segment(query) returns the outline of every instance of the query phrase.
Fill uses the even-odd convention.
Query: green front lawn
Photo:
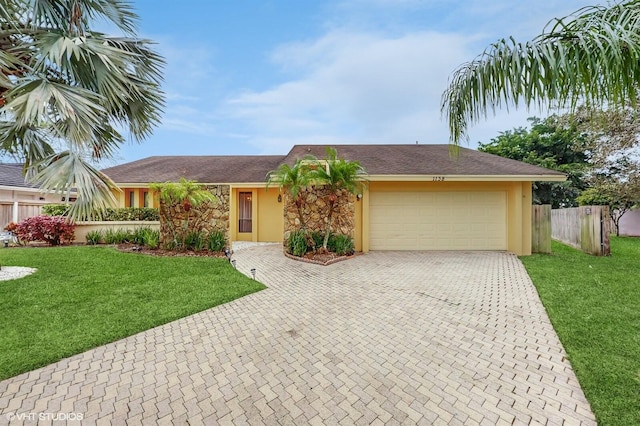
[[[553,243],[553,255],[535,255],[521,258],[537,289],[550,318],[568,354],[573,367],[600,425],[640,425],[640,239],[611,237],[611,257],[593,257],[558,243]]]
[[[22,248],[0,249],[0,264],[4,266],[24,266],[38,268],[35,274],[17,280],[0,281],[0,379],[7,378],[45,365],[92,348],[210,308],[263,289],[263,285],[244,276],[223,259],[186,257],[158,257],[119,252],[109,247]]]

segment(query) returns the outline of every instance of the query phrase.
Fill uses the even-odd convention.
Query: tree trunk
[[[330,200],[329,203],[329,209],[327,221],[327,225],[324,238],[323,244],[323,248],[324,250],[328,250],[328,242],[331,231],[332,219],[334,209],[334,205],[335,201]]]

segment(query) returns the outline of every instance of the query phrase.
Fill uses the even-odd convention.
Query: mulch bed
[[[183,251],[177,251],[161,249],[153,249],[129,243],[123,243],[116,246],[117,249],[122,252],[137,253],[155,256],[180,257],[203,257],[226,258],[225,254],[220,252],[213,252],[205,250],[201,251],[193,251],[189,250]]]
[[[308,253],[301,257],[295,256],[283,251],[284,255],[289,258],[298,261],[326,266],[342,261],[350,259],[355,257],[358,253],[350,255],[345,255],[341,256],[331,252],[321,253]]]

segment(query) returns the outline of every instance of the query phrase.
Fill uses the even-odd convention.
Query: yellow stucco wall
[[[518,255],[531,255],[531,222],[532,186],[530,182],[390,182],[372,181],[364,189],[362,199],[356,202],[355,209],[356,220],[355,243],[356,251],[369,252],[369,208],[370,192],[387,191],[504,191],[507,195],[507,250]],[[266,191],[264,187],[237,185],[232,184],[230,194],[230,237],[232,241],[244,240],[266,242],[283,242],[283,204],[277,201],[278,190],[274,187]],[[241,191],[252,192],[253,223],[251,233],[238,233],[238,195]],[[127,206],[128,194],[127,190],[134,190],[136,199],[141,205],[146,188],[139,187],[135,188],[122,188],[123,192],[116,194],[121,207]],[[149,196],[153,206],[157,206],[157,197]]]
[[[147,187],[122,187],[120,191],[114,191],[114,195],[117,201],[117,207],[123,208],[126,207],[144,207],[144,192],[148,193],[148,207],[157,208],[159,204],[157,196],[154,192]],[[133,204],[131,204],[131,194],[133,194]]]
[[[370,192],[382,192],[447,191],[504,191],[507,195],[507,250],[518,255],[531,255],[531,182],[390,182],[377,182],[370,182],[362,200],[362,208],[361,217],[358,223],[363,227],[361,231],[362,239],[362,251],[369,252],[369,238],[368,221]]]
[[[283,215],[283,203],[277,201],[279,192],[277,188],[270,188],[267,190],[260,188],[256,190],[258,200],[258,213],[257,217],[258,231],[258,237],[257,241],[264,242],[283,242],[283,237],[284,220]]]
[[[230,236],[232,241],[278,242],[282,242],[283,238],[283,203],[277,201],[278,193],[277,189],[271,187],[268,191],[263,187],[234,187],[232,184],[231,189],[230,212]],[[238,201],[240,192],[252,192],[252,233],[242,233],[238,232],[239,227],[238,220]]]

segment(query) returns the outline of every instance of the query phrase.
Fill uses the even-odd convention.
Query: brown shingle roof
[[[413,144],[409,145],[334,145],[338,153],[338,157],[358,161],[370,175],[518,175],[522,176],[551,175],[563,176],[563,173],[494,155],[460,147],[457,157],[450,155],[450,145],[424,145]],[[326,145],[295,145],[286,157],[285,162],[292,164],[297,159],[309,154],[323,159],[326,155]]]
[[[359,161],[369,175],[442,175],[497,176],[564,176],[563,173],[505,158],[460,147],[457,157],[450,155],[450,145],[335,145],[339,158]],[[295,160],[309,154],[319,158],[324,158],[326,154],[326,145],[295,145],[286,156],[155,156],[102,170],[117,183],[140,183],[176,181],[182,177],[204,183],[236,183],[265,182],[267,172],[275,169],[282,163],[294,164]]]
[[[282,162],[284,156],[156,156],[101,170],[116,183],[141,183],[177,181],[182,177],[202,183],[227,183],[264,182],[268,172],[278,167]]]
[[[39,186],[30,183],[26,181],[23,173],[24,169],[24,165],[15,163],[5,163],[0,165],[0,185],[13,187],[35,189],[39,188]]]

